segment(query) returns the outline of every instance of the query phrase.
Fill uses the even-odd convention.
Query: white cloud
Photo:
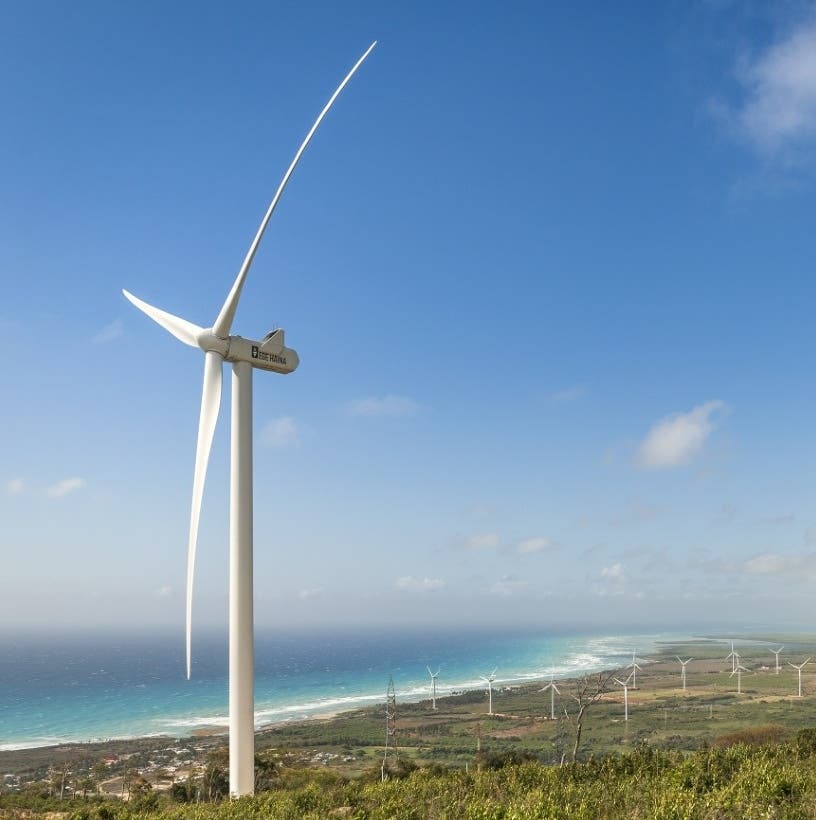
[[[712,416],[718,411],[725,410],[725,404],[719,400],[712,400],[696,407],[687,413],[676,413],[668,416],[656,423],[650,430],[638,449],[638,464],[645,469],[666,469],[687,464],[699,453],[713,429]]]
[[[742,568],[746,573],[754,575],[779,575],[800,574],[813,575],[816,570],[816,554],[812,553],[801,555],[788,555],[769,553],[761,553],[745,561]]]
[[[298,598],[302,600],[309,600],[319,598],[323,592],[323,587],[318,586],[316,587],[300,589],[298,593]]]
[[[457,537],[455,540],[456,545],[469,549],[477,550],[480,549],[493,549],[498,547],[500,543],[500,539],[497,533],[491,532],[485,532],[462,537]]]
[[[547,397],[550,402],[557,403],[562,403],[571,402],[583,397],[586,393],[585,387],[579,385],[575,385],[553,392]]]
[[[500,597],[509,597],[525,590],[528,585],[527,582],[519,580],[515,575],[505,575],[496,582],[489,590],[490,594]]]
[[[545,537],[532,537],[534,538],[525,539],[519,542],[516,547],[517,552],[521,554],[532,554],[542,552],[550,549],[556,546],[555,542]]]
[[[25,487],[25,481],[21,478],[17,477],[10,480],[6,482],[5,487],[6,491],[10,494],[18,494],[22,492]]]
[[[609,581],[622,582],[625,578],[625,570],[623,564],[618,562],[603,568],[600,573],[601,578]]]
[[[110,342],[122,336],[124,331],[122,320],[118,318],[100,330],[92,339],[93,344],[102,344]]]
[[[746,60],[737,73],[745,91],[743,106],[732,115],[744,135],[761,151],[772,154],[789,147],[796,147],[816,137],[816,22],[812,19],[789,31],[787,36],[772,45],[752,60]]]
[[[367,397],[354,400],[347,404],[346,409],[349,415],[368,417],[404,417],[416,415],[423,407],[410,398],[390,394],[380,397]]]
[[[261,442],[266,445],[272,447],[282,447],[299,444],[300,438],[300,429],[297,423],[292,417],[286,416],[282,416],[271,420],[265,425],[261,432]]]
[[[62,497],[85,487],[86,483],[84,479],[79,477],[72,477],[60,481],[48,488],[47,493],[49,497],[56,498]]]
[[[410,576],[404,576],[397,579],[396,584],[397,589],[408,591],[425,592],[434,591],[442,588],[446,585],[443,580],[435,578],[427,578],[421,579]]]
[[[172,592],[172,587],[168,585],[165,585],[154,590],[154,596],[157,598],[166,598],[171,596]]]

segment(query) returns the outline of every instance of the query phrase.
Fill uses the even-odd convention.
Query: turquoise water
[[[479,678],[496,668],[496,686],[543,678],[551,664],[559,678],[628,663],[634,648],[647,659],[659,641],[687,638],[681,634],[551,634],[541,631],[506,631],[487,633],[460,630],[448,632],[341,633],[317,635],[263,634],[256,638],[256,722],[257,726],[369,705],[383,700],[389,675],[393,675],[398,700],[417,700],[429,697],[428,666],[439,671],[437,695],[485,686]],[[183,641],[165,636],[115,639],[108,635],[77,639],[0,639],[0,750],[82,741],[164,734],[180,737],[198,730],[227,727],[227,640],[211,637],[195,641],[192,681],[185,680]]]

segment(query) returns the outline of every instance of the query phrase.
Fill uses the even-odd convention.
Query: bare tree
[[[572,698],[577,703],[577,711],[574,715],[570,715],[567,709],[564,710],[567,718],[574,727],[575,735],[571,758],[572,763],[576,762],[580,745],[586,711],[593,705],[601,700],[609,690],[609,684],[614,679],[615,671],[601,672],[593,676],[584,675],[579,681],[574,691],[570,693]],[[561,765],[563,765],[565,755],[562,755]]]

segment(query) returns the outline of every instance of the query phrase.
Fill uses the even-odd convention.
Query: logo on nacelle
[[[258,345],[251,345],[251,358],[268,363],[272,363],[280,365],[288,366],[287,357],[262,351]]]

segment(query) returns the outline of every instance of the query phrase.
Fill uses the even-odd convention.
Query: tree
[[[202,790],[204,798],[209,801],[217,800],[229,794],[229,778],[228,773],[229,757],[228,748],[214,750],[208,756],[206,766],[202,778]]]
[[[153,786],[147,779],[140,775],[136,775],[131,779],[129,787],[129,802],[132,808],[136,811],[152,811],[158,807],[158,797],[153,791]]]
[[[254,774],[255,792],[267,791],[273,788],[277,783],[279,778],[277,770],[277,765],[274,759],[269,755],[264,755],[256,754],[254,764],[255,776]]]
[[[91,771],[95,783],[97,794],[101,793],[101,785],[105,780],[109,778],[109,771],[105,762],[100,760],[93,767]]]
[[[609,684],[614,679],[615,671],[610,672],[600,672],[593,676],[585,675],[578,683],[575,691],[570,693],[572,698],[577,703],[577,711],[573,717],[565,707],[565,714],[574,727],[575,737],[571,757],[571,762],[575,763],[578,755],[586,712],[591,706],[600,701],[609,690]],[[563,766],[563,755],[561,762]]]

